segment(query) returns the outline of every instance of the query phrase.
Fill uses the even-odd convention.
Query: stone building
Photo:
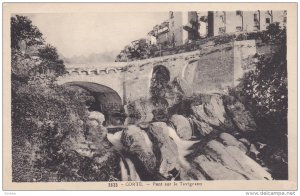
[[[268,26],[272,23],[278,22],[280,25],[282,27],[286,25],[286,15],[287,15],[286,11],[274,11],[270,10],[266,11],[258,11],[260,10],[252,11],[236,11],[229,11],[231,12],[223,11],[208,11],[208,36],[215,36],[227,33],[251,32],[266,30]]]
[[[161,45],[168,44],[172,44],[176,46],[184,44],[186,42],[191,39],[197,39],[199,36],[198,32],[199,26],[197,13],[195,12],[169,12],[169,18],[160,24],[153,27],[153,28],[148,34],[148,39],[151,44],[156,44]]]
[[[242,11],[238,10],[236,11],[213,11],[203,12],[199,11],[179,12],[169,12],[169,18],[158,25],[154,26],[152,30],[148,34],[148,43],[155,45],[170,45],[177,46],[182,45],[191,40],[195,40],[209,36],[215,36],[227,33],[233,33],[252,32],[266,30],[268,26],[272,23],[278,22],[281,27],[286,26],[287,11],[274,11],[270,10],[264,11]]]

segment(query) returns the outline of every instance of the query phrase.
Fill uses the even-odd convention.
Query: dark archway
[[[170,73],[168,69],[164,66],[162,65],[158,65],[153,68],[150,90],[152,104],[153,103],[157,108],[159,108],[153,111],[154,117],[154,119],[164,119],[166,115],[166,110],[168,106],[168,102],[166,99],[166,94],[170,88],[169,81],[170,83]]]
[[[165,81],[170,81],[170,73],[167,67],[166,67],[162,65],[158,65],[154,67],[153,70],[152,74],[152,78],[155,77],[159,77],[159,78],[164,80]]]
[[[158,65],[153,68],[150,90],[152,100],[155,105],[160,104],[164,104],[167,102],[163,99],[165,98],[166,90],[167,90],[170,79],[170,73],[168,69],[164,66],[162,65]]]
[[[104,114],[105,116],[106,122],[105,120],[105,125],[119,125],[123,124],[124,119],[125,116],[124,109],[120,95],[114,90],[109,87],[100,84],[89,82],[83,82],[75,81],[73,82],[69,82],[64,84],[65,86],[81,88],[90,93],[90,95],[94,97],[95,101],[95,102],[90,104],[89,106],[89,110],[94,111],[98,111]]]

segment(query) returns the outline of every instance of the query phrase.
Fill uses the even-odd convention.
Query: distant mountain
[[[114,62],[116,57],[119,52],[120,51],[110,51],[112,52],[96,53],[92,53],[87,56],[83,55],[75,55],[69,58],[64,56],[61,54],[59,54],[60,58],[67,64],[78,64],[82,63],[87,64],[97,63],[108,62]]]

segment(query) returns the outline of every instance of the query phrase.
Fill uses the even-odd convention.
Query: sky
[[[109,12],[105,13],[100,13],[50,13],[32,14],[21,14],[29,17],[32,21],[34,25],[38,27],[43,34],[46,41],[57,48],[59,53],[68,58],[69,58],[75,55],[83,55],[87,56],[92,53],[102,53],[121,50],[132,41],[141,38],[146,37],[147,33],[157,24],[159,24],[168,18],[168,12],[139,12],[117,13]]]

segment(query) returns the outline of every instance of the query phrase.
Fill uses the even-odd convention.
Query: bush
[[[287,71],[286,48],[286,37],[279,39],[279,36],[286,34],[282,32],[275,35],[270,35],[270,37],[277,36],[276,43],[279,43],[279,50],[269,58],[262,56],[258,56],[258,61],[254,70],[247,72],[241,80],[241,82],[234,91],[234,94],[240,98],[248,108],[253,113],[265,139],[266,142],[275,144],[287,149],[287,143],[286,139],[287,129],[288,92],[287,83]],[[271,42],[274,44],[275,40]],[[270,42],[273,39],[269,39]]]
[[[114,170],[117,162],[115,155],[111,153],[109,149],[105,149],[102,142],[107,135],[99,133],[101,126],[94,130],[88,124],[87,111],[85,103],[87,98],[79,91],[58,86],[52,88],[29,85],[20,85],[17,90],[13,89],[12,100],[12,115],[13,167],[13,181],[21,182],[28,181],[82,181],[107,180],[114,175],[116,179],[117,174]],[[98,155],[93,157],[104,159],[102,163],[93,158],[81,155],[77,152],[83,144],[93,142],[97,147],[97,151]],[[108,162],[111,162],[108,166]]]
[[[235,35],[233,34],[223,34],[225,35],[216,36],[214,39],[214,41],[215,45],[219,45],[228,43],[234,41],[235,37]]]
[[[36,88],[36,86],[26,85],[22,85],[17,88],[12,90],[12,137],[14,142],[13,159],[13,166],[14,170],[13,175],[14,181],[23,181],[46,180],[45,174],[44,172],[57,169],[56,167],[63,162],[61,157],[65,147],[61,146],[62,143],[65,137],[75,136],[75,135],[80,133],[83,129],[82,125],[80,125],[79,120],[85,121],[86,116],[85,115],[84,105],[74,100],[73,98],[80,98],[74,93],[68,92],[62,88],[58,88],[54,90],[49,88]],[[24,177],[21,165],[17,166],[24,161],[24,153],[22,153],[25,145],[29,146],[26,150],[30,157],[28,164],[28,167],[34,168],[34,173],[30,178],[22,179]],[[18,138],[22,138],[22,140],[18,140]],[[43,176],[42,178],[37,176]]]
[[[63,74],[65,69],[63,63],[58,57],[57,50],[53,47],[42,42],[36,43],[35,38],[42,40],[42,35],[27,17],[16,16],[11,18],[12,38],[11,90],[12,147],[12,181],[17,182],[50,181],[100,181],[117,180],[118,174],[116,163],[118,163],[118,159],[110,149],[105,149],[104,142],[106,132],[100,125],[96,128],[91,126],[88,120],[86,102],[91,102],[90,97],[87,97],[85,92],[74,89],[69,89],[63,86],[57,86],[54,82],[59,75]],[[28,53],[20,50],[18,45],[23,39],[29,40],[28,45],[33,53]],[[88,146],[92,142],[98,151],[91,156],[78,153],[81,148],[88,149],[92,152],[94,149]]]
[[[272,53],[270,57],[255,55],[258,60],[256,64],[255,69],[245,74],[240,83],[235,89],[232,89],[230,93],[241,100],[244,104],[252,113],[255,119],[257,126],[257,131],[250,136],[254,140],[266,144],[266,152],[262,154],[262,160],[271,171],[272,175],[275,179],[288,179],[287,173],[288,167],[288,141],[287,136],[288,132],[287,128],[288,97],[287,78],[286,42],[286,33],[284,29],[278,31],[279,27],[271,25],[270,26],[267,31],[256,34],[257,37],[261,37],[263,42],[266,42],[273,45],[279,46],[279,50],[275,53]]]

